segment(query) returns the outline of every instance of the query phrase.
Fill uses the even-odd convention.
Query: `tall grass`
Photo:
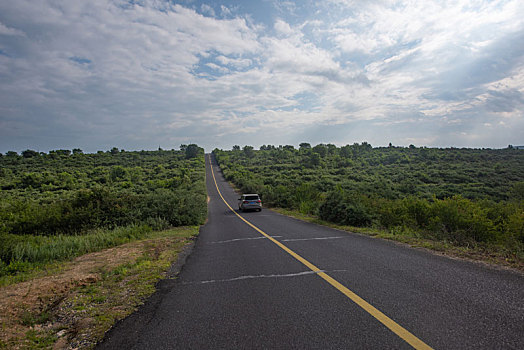
[[[97,229],[87,234],[74,236],[68,235],[45,236],[4,234],[0,235],[0,242],[2,242],[0,249],[0,277],[12,275],[32,269],[37,265],[54,261],[63,261],[80,255],[129,242],[133,240],[142,238],[148,235],[152,230],[150,226],[145,225],[135,226],[121,227],[111,230]]]

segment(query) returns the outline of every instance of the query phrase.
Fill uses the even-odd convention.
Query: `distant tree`
[[[83,154],[83,151],[82,150],[78,148],[74,148],[72,151],[73,155],[82,154]]]
[[[311,144],[309,143],[307,143],[303,142],[305,143],[300,143],[299,148],[302,149],[311,149]]]
[[[240,151],[240,149],[241,149],[239,145],[234,145],[232,148],[233,151]]]
[[[126,177],[127,173],[126,169],[121,166],[115,166],[111,168],[111,170],[110,174],[111,180],[115,181],[124,179]]]
[[[367,142],[365,142],[365,141],[361,143],[361,147],[366,150],[370,150],[372,149],[372,145]]]
[[[414,149],[417,147],[412,144],[410,144],[409,147],[409,149]]]
[[[114,155],[118,154],[119,153],[119,149],[117,147],[113,147],[110,151],[111,154]]]
[[[320,154],[315,152],[312,152],[310,156],[310,163],[312,166],[316,166],[320,165],[321,159]]]
[[[185,149],[185,155],[186,159],[189,159],[198,157],[199,153],[203,153],[203,149],[199,147],[195,144],[189,144]]]
[[[332,144],[327,144],[326,147],[327,145],[328,154],[336,154],[337,150],[337,149],[336,145]]]
[[[33,150],[30,150],[28,149],[22,152],[22,156],[25,158],[30,158],[34,157],[39,156],[39,153]]]
[[[328,150],[326,145],[324,144],[319,144],[315,146],[314,145],[313,149],[312,149],[314,153],[318,153],[321,157],[325,157],[327,154]]]
[[[6,154],[7,157],[16,157],[18,156],[17,152],[13,151],[8,151]]]
[[[352,156],[353,154],[352,150],[352,146],[348,145],[347,145],[340,148],[340,155],[343,157],[348,158]]]
[[[283,149],[293,151],[295,149],[294,146],[290,145],[285,145],[283,148]]]
[[[254,151],[252,146],[247,146],[247,145],[243,147],[243,152],[246,157],[251,158],[254,156]]]
[[[59,158],[57,152],[54,150],[50,150],[48,154],[50,158],[55,159]]]
[[[511,198],[522,201],[523,199],[524,201],[524,181],[520,181],[522,182],[518,182],[513,185],[511,191]]]
[[[23,188],[27,188],[31,187],[34,188],[38,188],[41,186],[42,180],[42,175],[38,173],[30,172],[32,173],[24,173],[21,177],[20,183]]]
[[[48,154],[54,157],[52,158],[64,156],[68,156],[72,153],[71,152],[70,150],[60,149],[58,150],[51,150]]]

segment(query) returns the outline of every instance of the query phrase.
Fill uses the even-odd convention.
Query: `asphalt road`
[[[224,179],[218,167],[213,166],[216,184],[206,155],[209,220],[203,227],[192,252],[177,279],[166,279],[159,283],[157,292],[137,312],[121,322],[107,334],[98,349],[402,349],[431,347],[437,349],[524,349],[524,276],[518,273],[440,256],[387,241],[344,232],[299,221],[270,211],[240,213],[229,208],[220,196],[233,208],[237,208],[237,195]]]

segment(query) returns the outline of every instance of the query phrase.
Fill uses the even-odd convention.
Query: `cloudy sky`
[[[233,145],[328,143],[342,145],[366,141],[377,147],[389,144],[437,147],[502,147],[524,144],[524,2],[520,0],[494,1],[450,1],[330,0],[318,1],[236,0],[222,1],[114,0],[0,0],[0,152],[81,148],[88,153],[115,147],[129,150],[178,148],[180,144],[196,143],[211,151],[214,147],[229,149]]]

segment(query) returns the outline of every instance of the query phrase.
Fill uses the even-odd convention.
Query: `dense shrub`
[[[373,209],[377,211],[380,225],[387,228],[391,228],[399,226],[404,226],[424,229],[428,227],[429,223],[431,203],[426,200],[420,199],[413,197],[406,197],[408,198],[393,200],[377,199]]]
[[[135,207],[137,215],[144,221],[150,218],[159,218],[167,222],[173,226],[194,225],[201,224],[207,213],[207,206],[202,204],[206,202],[206,197],[203,193],[190,194],[183,192],[175,192],[164,189],[158,189],[151,193],[140,196],[136,198]]]
[[[395,232],[402,232],[406,229],[419,235],[448,241],[463,245],[474,243],[499,244],[513,251],[522,251],[524,243],[524,152],[519,150],[465,149],[435,149],[411,147],[407,148],[396,147],[374,148],[366,142],[337,148],[333,145],[301,146],[298,150],[288,147],[265,145],[258,151],[250,150],[248,156],[238,148],[231,151],[213,150],[214,154],[226,177],[244,192],[258,192],[266,205],[298,210],[306,214],[315,214],[324,220],[340,224],[356,226],[379,226]]]
[[[496,238],[493,222],[488,218],[486,209],[481,207],[479,204],[463,198],[459,196],[435,201],[431,208],[432,214],[430,220],[430,227],[437,237],[461,243],[468,242],[481,242],[494,241]]]
[[[197,153],[191,155],[190,159],[186,159],[186,153],[181,151],[135,152],[113,152],[94,154],[84,154],[77,152],[73,155],[61,149],[48,155],[34,155],[17,158],[17,164],[2,158],[0,217],[0,233],[29,235],[79,234],[97,228],[113,228],[121,226],[155,222],[173,226],[202,224],[206,216],[206,193],[204,179],[204,161],[201,149],[197,147]]]
[[[320,206],[318,210],[319,217],[324,220],[333,222],[339,224],[357,226],[361,227],[370,225],[372,221],[372,217],[371,212],[368,207],[366,207],[362,200],[356,196],[348,196],[341,190],[335,190],[327,195],[326,199]]]

